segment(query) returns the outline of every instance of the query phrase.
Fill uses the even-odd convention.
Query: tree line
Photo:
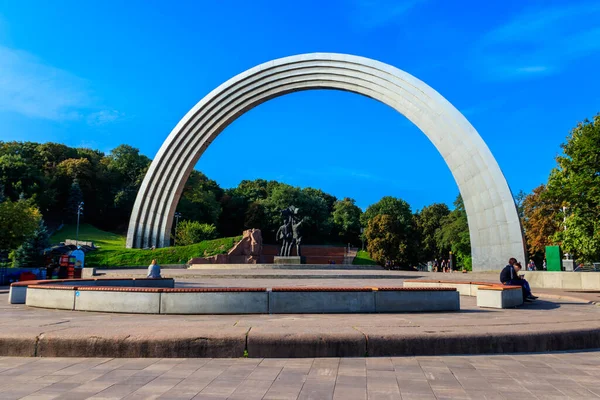
[[[281,182],[259,179],[241,181],[237,187],[225,189],[199,171],[193,170],[185,185],[177,210],[181,217],[174,239],[179,246],[217,237],[237,236],[246,228],[261,228],[265,242],[274,243],[276,230],[281,224],[280,210],[290,205],[298,207],[304,219],[303,234],[307,244],[330,244],[360,246],[363,239],[374,259],[382,264],[406,266],[445,256],[452,250],[465,264],[469,264],[470,248],[465,212],[459,199],[453,212],[445,204],[435,204],[413,213],[408,203],[401,199],[386,197],[362,211],[350,197],[340,199],[319,189],[295,187]],[[6,252],[29,246],[40,247],[47,232],[46,225],[52,230],[64,223],[75,223],[78,205],[83,201],[85,205],[82,220],[107,231],[122,233],[126,231],[135,198],[151,160],[129,145],[120,145],[107,154],[97,150],[70,147],[60,143],[0,142],[0,223],[11,229],[0,231],[0,250]]]
[[[199,171],[193,170],[185,186],[176,211],[182,215],[175,241],[177,245],[185,245],[212,238],[237,236],[246,228],[261,228],[265,242],[274,244],[277,229],[281,223],[280,210],[290,205],[298,206],[304,219],[304,242],[311,244],[349,244],[358,247],[363,239],[372,258],[382,265],[412,266],[436,259],[446,259],[451,250],[459,267],[470,268],[470,240],[466,213],[462,199],[458,195],[452,211],[446,204],[433,204],[414,212],[405,200],[387,196],[362,211],[350,197],[340,199],[319,189],[295,187],[282,182],[259,179],[241,181],[237,187],[225,189]],[[83,220],[105,230],[120,233],[125,233],[137,193],[151,160],[129,145],[120,145],[107,154],[96,150],[70,147],[60,143],[0,142],[0,253],[21,252],[20,260],[36,259],[29,256],[47,244],[48,229],[53,230],[61,224],[75,222],[78,204],[85,202]],[[584,262],[600,261],[600,113],[591,120],[582,121],[569,133],[546,183],[536,188],[529,194],[519,193],[516,198],[530,255],[542,258],[546,245],[556,245]]]
[[[561,144],[562,153],[556,157],[556,165],[551,172],[546,183],[537,187],[530,194],[517,196],[518,203],[530,255],[542,259],[546,245],[560,245],[563,252],[571,254],[581,262],[600,262],[600,114],[597,114],[591,121],[587,119],[577,125],[568,135],[565,143]]]

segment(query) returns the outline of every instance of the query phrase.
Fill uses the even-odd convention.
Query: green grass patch
[[[375,261],[371,259],[368,252],[363,250],[357,251],[357,255],[354,259],[352,264],[355,265],[378,265]]]
[[[156,259],[159,264],[184,264],[192,257],[207,257],[228,252],[237,241],[241,240],[241,236],[210,240],[187,246],[180,246],[164,248],[160,248],[153,250],[125,249],[125,236],[103,231],[88,224],[81,224],[79,231],[79,241],[92,241],[98,250],[86,254],[86,266],[95,267],[101,267],[144,266],[149,265],[152,259]],[[54,234],[51,238],[51,243],[56,244],[67,239],[75,239],[76,227],[69,225]]]

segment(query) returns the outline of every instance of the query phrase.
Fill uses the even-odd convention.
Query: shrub
[[[185,246],[201,242],[201,241],[215,239],[217,236],[217,230],[215,226],[211,224],[200,223],[196,221],[183,220],[178,224],[175,237],[175,244],[178,246]]]

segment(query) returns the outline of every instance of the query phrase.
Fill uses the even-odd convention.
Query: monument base
[[[296,265],[305,264],[305,257],[301,256],[289,256],[285,257],[281,256],[275,256],[274,259],[273,263],[276,264],[285,264]]]

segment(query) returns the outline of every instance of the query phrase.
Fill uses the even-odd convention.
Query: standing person
[[[161,279],[161,275],[160,266],[155,262],[157,261],[153,259],[151,263],[148,268],[147,278]]]
[[[543,270],[546,271],[547,269],[546,259],[544,257],[543,264]]]
[[[446,270],[446,261],[444,258],[441,263],[441,269],[443,273],[444,273],[448,272]]]
[[[532,260],[534,259],[530,259],[528,266],[528,270],[530,271],[534,271],[536,270],[536,266],[534,261]]]
[[[523,297],[524,301],[532,301],[538,298],[538,297],[532,295],[528,282],[524,279],[519,276],[518,273],[521,269],[521,264],[517,262],[516,258],[509,258],[509,264],[500,272],[500,280],[504,285],[521,286],[523,291]]]

